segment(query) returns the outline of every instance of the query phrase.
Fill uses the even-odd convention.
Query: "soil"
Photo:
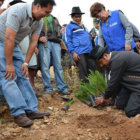
[[[18,127],[13,121],[13,117],[9,115],[11,114],[7,105],[3,106],[0,106],[0,140],[140,140],[140,114],[132,118],[127,118],[123,111],[115,109],[115,106],[111,106],[105,107],[99,110],[95,108],[90,107],[80,101],[76,99],[76,103],[72,104],[68,111],[62,111],[61,109],[67,102],[61,99],[61,95],[56,92],[53,98],[49,95],[43,93],[43,85],[40,78],[39,80],[36,80],[38,86],[40,94],[41,92],[44,97],[38,98],[39,104],[38,108],[42,111],[49,111],[51,114],[50,118],[46,117],[44,119],[34,120],[34,124],[28,128],[24,128]],[[73,94],[69,96],[75,99]]]

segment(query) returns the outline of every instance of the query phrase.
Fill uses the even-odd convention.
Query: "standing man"
[[[114,51],[130,51],[134,49],[136,45],[135,44],[133,38],[133,31],[131,23],[129,22],[127,18],[122,12],[118,10],[114,11],[106,11],[105,6],[102,4],[97,2],[93,4],[90,9],[91,16],[94,17],[98,18],[100,21],[99,32],[98,41],[98,45],[102,46],[103,48],[106,44],[108,48],[111,52]]]
[[[91,52],[92,48],[92,44],[89,33],[87,30],[87,29],[82,23],[82,15],[85,13],[82,13],[79,7],[73,7],[72,9],[72,13],[70,14],[72,18],[72,21],[67,25],[65,35],[66,35],[65,38],[66,44],[69,51],[73,56],[74,61],[75,61],[77,66],[79,69],[79,76],[82,81],[87,82],[88,82],[86,78],[87,77],[89,73],[89,69],[94,70],[95,70],[95,64],[94,60],[89,58],[89,53]]]
[[[45,113],[41,113],[37,108],[38,103],[36,97],[32,88],[29,81],[28,74],[28,64],[35,50],[43,22],[42,22],[41,18],[50,14],[55,4],[54,0],[34,0],[34,2],[32,3],[23,3],[12,6],[5,11],[0,17],[0,73],[0,84],[3,93],[7,102],[10,107],[11,111],[11,113],[14,117],[14,121],[20,126],[24,127],[29,126],[33,124],[33,121],[30,119],[36,119],[41,118],[45,115],[49,115]],[[31,36],[29,47],[26,57],[24,62],[21,53],[17,45],[18,45],[21,40],[26,36],[28,35],[29,33]]]
[[[116,104],[117,108],[122,109],[123,109],[128,117],[130,117],[140,114],[140,55],[131,51],[115,51],[111,53],[106,49],[108,48],[98,47],[96,46],[94,49],[94,53],[93,55],[96,60],[98,60],[100,67],[110,67],[111,74],[110,75],[110,81],[106,90],[105,93],[104,97],[99,97],[95,98],[95,101],[96,105],[104,104],[108,103],[110,99],[108,98],[112,97],[111,98],[115,97],[119,94],[120,94]],[[121,88],[125,89],[124,91],[120,93]]]
[[[42,80],[44,84],[44,89],[45,93],[49,94],[53,96],[53,88],[51,84],[51,83],[50,70],[49,72],[51,62],[54,69],[55,78],[55,82],[58,93],[65,94],[63,95],[68,95],[71,93],[67,91],[66,85],[63,79],[63,71],[61,63],[61,49],[60,44],[61,38],[60,31],[61,27],[56,17],[55,17],[51,15],[49,16],[44,18],[44,30],[42,30],[41,35],[39,40],[41,43],[40,42],[38,46],[39,48],[39,53],[40,61],[42,76]],[[48,46],[45,46],[46,45]]]
[[[93,23],[94,27],[92,28],[90,32],[92,39],[97,47],[98,44],[98,40],[99,28],[99,20],[97,18],[93,18]]]

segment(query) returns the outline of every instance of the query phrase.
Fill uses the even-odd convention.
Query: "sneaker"
[[[50,113],[48,112],[40,112],[38,109],[38,111],[30,113],[26,113],[28,117],[28,118],[33,119],[40,119],[44,117],[45,116],[50,116]]]
[[[16,123],[21,127],[28,127],[32,125],[33,123],[33,121],[29,119],[26,115],[27,114],[23,114],[19,115],[15,117],[14,118],[14,122]]]
[[[52,96],[53,98],[53,91],[44,91],[45,94],[48,94]]]
[[[64,91],[58,91],[59,94],[68,95],[72,94],[68,91],[66,90]]]
[[[35,94],[37,98],[42,97],[42,94],[40,93],[35,93]]]

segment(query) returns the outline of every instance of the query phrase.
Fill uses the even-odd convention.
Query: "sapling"
[[[70,108],[70,106],[76,102],[74,99],[70,101],[69,101],[65,106],[60,109],[66,111]]]
[[[103,75],[97,71],[94,72],[90,70],[90,74],[87,78],[87,79],[89,82],[87,83],[81,82],[79,88],[79,92],[75,93],[75,96],[80,100],[87,104],[88,103],[84,101],[86,100],[90,100],[91,103],[94,108],[95,106],[94,98],[101,96],[103,96],[103,92],[104,93],[107,86],[107,84]]]

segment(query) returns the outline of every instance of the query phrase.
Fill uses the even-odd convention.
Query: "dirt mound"
[[[13,121],[13,117],[10,116],[10,112],[8,106],[0,107],[0,139],[3,140],[60,140],[140,140],[140,114],[133,118],[127,118],[123,111],[115,109],[115,107],[105,107],[100,110],[90,107],[89,107],[78,100],[73,104],[67,112],[61,110],[62,106],[63,106],[67,103],[62,100],[60,95],[56,92],[53,98],[49,95],[43,94],[43,86],[40,79],[37,84],[43,96],[42,98],[39,98],[39,109],[42,111],[49,111],[51,114],[51,116],[40,120],[34,120],[34,124],[29,128],[22,128],[17,126]],[[70,96],[74,98],[74,94]]]

